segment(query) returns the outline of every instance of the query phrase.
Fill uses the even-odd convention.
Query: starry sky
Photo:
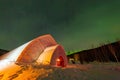
[[[2,49],[11,50],[27,42],[32,39],[45,34],[51,34],[55,39],[58,43],[63,45],[66,51],[77,50],[84,50],[89,49],[93,46],[97,47],[98,46],[102,43],[114,42],[116,39],[120,39],[120,0],[0,0],[0,48]]]

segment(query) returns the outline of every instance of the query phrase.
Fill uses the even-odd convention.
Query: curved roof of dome
[[[21,46],[13,50],[2,56],[1,55],[1,59],[8,59],[10,61],[25,62],[27,63],[32,62],[37,59],[42,52],[43,52],[46,47],[48,47],[56,45],[57,43],[50,34],[48,34],[46,35],[40,36],[36,38]]]
[[[64,65],[67,65],[67,58],[65,54],[65,52],[62,46],[58,44],[58,45],[53,46],[51,47],[47,47],[44,51],[39,57],[37,60],[38,64],[41,64],[50,65],[48,64],[52,65],[56,65],[56,61],[61,55],[64,60]]]

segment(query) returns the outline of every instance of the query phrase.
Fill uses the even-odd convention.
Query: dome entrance
[[[64,67],[65,65],[64,64],[64,60],[62,56],[61,56],[57,58],[56,61],[56,65],[59,66]]]

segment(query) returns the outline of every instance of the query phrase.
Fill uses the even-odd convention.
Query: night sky
[[[0,48],[2,49],[11,50],[23,44],[32,39],[44,34],[50,34],[55,38],[57,42],[63,45],[66,51],[77,50],[83,50],[91,48],[94,44],[94,48],[100,45],[98,44],[112,42],[116,41],[116,39],[120,39],[120,0],[0,0]]]

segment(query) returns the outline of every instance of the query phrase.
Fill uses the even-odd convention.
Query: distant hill
[[[69,61],[72,60],[74,62],[78,62],[82,64],[85,63],[94,62],[92,61],[105,62],[120,62],[120,41],[119,41],[112,43],[108,44],[104,45],[106,44],[103,44],[99,47],[92,49],[81,51],[79,51],[69,55],[68,56]]]
[[[8,52],[10,51],[6,50],[0,49],[0,56]]]

